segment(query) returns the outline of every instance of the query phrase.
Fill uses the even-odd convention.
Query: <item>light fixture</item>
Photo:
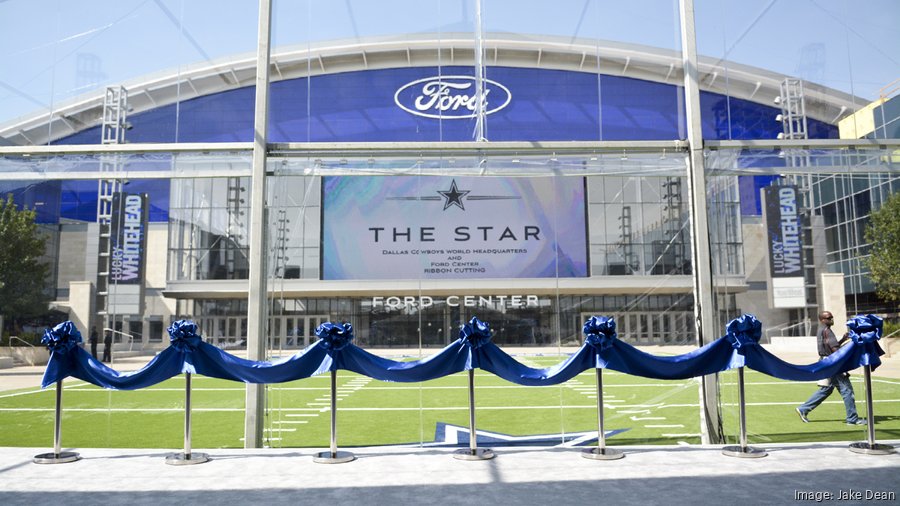
[[[781,96],[776,96],[773,101],[775,104],[779,104],[783,101],[782,100]]]
[[[785,119],[784,118],[782,114],[777,114],[774,121],[781,122]]]
[[[628,160],[628,156],[627,155],[626,150],[623,150],[623,152],[620,158],[620,160],[624,161]]]
[[[776,138],[779,140],[783,140],[785,137],[785,136],[784,132],[781,132],[777,134]]]

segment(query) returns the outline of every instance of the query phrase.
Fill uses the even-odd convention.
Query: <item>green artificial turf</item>
[[[468,428],[468,374],[463,373],[427,382],[410,384],[380,382],[342,371],[338,373],[337,435],[340,447],[432,443],[439,422]],[[153,387],[137,391],[109,391],[75,380],[66,380],[63,397],[62,446],[68,448],[113,447],[178,449],[183,445],[185,391],[183,377],[176,377]],[[580,432],[597,431],[596,373],[588,370],[564,385],[545,387],[520,387],[480,370],[475,375],[477,429],[514,436],[547,435],[547,444],[559,444]],[[699,380],[660,381],[604,371],[605,430],[618,432],[607,437],[607,445],[700,443]],[[785,382],[749,370],[744,373],[748,443],[843,441],[867,439],[865,426],[845,426],[842,400],[837,392],[810,415],[811,424],[802,423],[793,409],[817,389],[814,383]],[[330,377],[326,375],[267,387],[265,434],[267,445],[273,447],[327,447],[330,440]],[[245,384],[194,376],[192,384],[192,447],[197,448],[243,448]],[[55,391],[35,388],[0,393],[0,446],[52,447]],[[900,439],[900,380],[873,377],[877,439]],[[729,371],[719,375],[723,425],[729,444],[739,441],[737,372]],[[517,357],[532,367],[549,367],[565,359],[558,356]],[[852,375],[860,416],[866,416],[865,395],[860,372]]]

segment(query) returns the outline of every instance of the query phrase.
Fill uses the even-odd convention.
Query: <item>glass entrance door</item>
[[[328,315],[280,315],[270,317],[269,324],[269,348],[273,350],[292,349],[300,349],[306,347],[315,340],[315,330],[317,326],[329,320]]]

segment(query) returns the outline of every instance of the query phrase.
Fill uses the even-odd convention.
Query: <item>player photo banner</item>
[[[404,177],[348,176],[323,178],[322,278],[327,280],[390,279],[450,279],[576,277],[587,276],[587,258],[584,178]]]
[[[110,274],[110,282],[119,285],[139,285],[143,282],[146,250],[146,234],[148,223],[147,194],[135,194],[120,192],[113,195],[112,207],[113,211],[112,220],[112,240]]]

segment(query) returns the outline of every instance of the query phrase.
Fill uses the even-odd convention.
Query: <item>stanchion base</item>
[[[492,459],[497,455],[490,449],[484,449],[478,448],[476,449],[463,449],[455,451],[452,457],[459,460],[475,461],[476,460],[487,460]]]
[[[313,458],[313,462],[323,464],[337,464],[350,462],[356,459],[355,455],[352,452],[340,451],[335,452],[327,451],[316,453]]]
[[[618,450],[605,447],[604,448],[594,447],[595,448],[584,449],[580,455],[584,458],[598,460],[614,460],[624,458],[625,454]]]
[[[868,442],[854,442],[849,445],[849,449],[851,452],[871,455],[885,455],[894,453],[894,447],[886,444],[875,443],[870,445]]]
[[[33,462],[37,464],[56,464],[73,462],[78,460],[81,458],[78,452],[60,452],[59,454],[53,453],[48,453],[36,455],[33,459]]]
[[[208,454],[204,453],[194,453],[188,454],[182,453],[168,454],[165,463],[169,465],[174,465],[178,466],[183,465],[191,465],[204,463],[210,461]]]
[[[765,450],[748,446],[740,446],[737,445],[733,446],[725,446],[722,450],[722,454],[728,456],[742,458],[759,458],[767,456],[767,452]]]

